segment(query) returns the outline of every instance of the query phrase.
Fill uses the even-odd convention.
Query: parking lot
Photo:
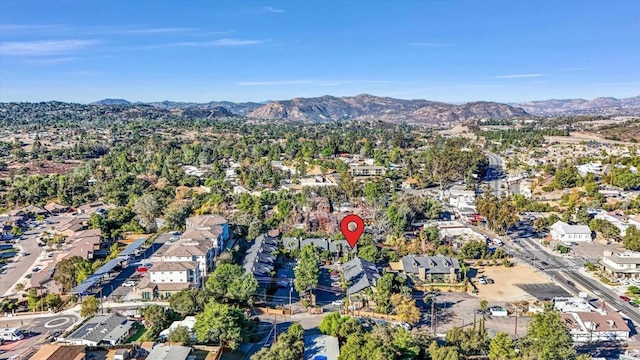
[[[547,301],[556,297],[568,297],[573,296],[562,288],[555,284],[549,283],[547,284],[519,284],[518,287],[535,297],[538,300],[543,301]]]

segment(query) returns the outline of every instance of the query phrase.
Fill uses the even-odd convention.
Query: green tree
[[[43,300],[46,308],[50,308],[54,312],[59,310],[63,304],[64,303],[62,299],[59,294],[51,293],[50,293],[45,296]]]
[[[133,210],[137,215],[138,218],[147,231],[152,232],[156,232],[156,223],[155,219],[159,216],[161,212],[161,208],[155,196],[151,194],[144,194],[136,199],[133,206]]]
[[[222,347],[228,347],[234,350],[243,342],[247,340],[251,324],[245,316],[243,311],[237,307],[213,302],[209,302],[201,314],[196,315],[196,322],[194,326],[194,331],[199,342],[208,342],[219,341]]]
[[[528,326],[528,334],[521,339],[519,347],[522,353],[526,358],[542,360],[572,360],[576,358],[576,352],[572,345],[572,338],[559,313],[551,308],[547,308],[543,312],[535,314]]]
[[[252,356],[250,360],[298,360],[302,358],[304,353],[304,337],[303,339],[304,331],[299,323],[294,323],[289,328],[287,332],[279,335],[277,342],[270,348],[264,348],[260,351]]]
[[[433,342],[430,346],[428,352],[432,360],[463,360],[464,358],[458,351],[458,349],[454,346],[441,346],[443,347],[438,346],[436,342]]]
[[[623,244],[626,249],[633,251],[640,251],[640,231],[634,226],[630,226],[627,230],[623,239]]]
[[[374,298],[376,305],[376,312],[384,314],[388,314],[391,310],[392,307],[391,302],[391,298],[393,294],[394,290],[394,283],[395,275],[392,273],[384,273],[376,282],[376,290],[374,293]]]
[[[359,247],[358,252],[358,256],[363,259],[370,262],[375,263],[379,262],[381,259],[381,253],[375,244],[370,244]]]
[[[181,343],[185,344],[189,344],[191,341],[191,336],[190,332],[188,328],[184,326],[178,326],[169,333],[168,340],[171,342]]]
[[[319,260],[312,245],[306,245],[301,250],[298,266],[295,270],[295,288],[300,294],[307,293],[309,289],[316,286],[319,281],[319,274],[320,274],[318,262]]]
[[[28,307],[31,311],[35,311],[40,310],[41,305],[41,301],[39,299],[36,288],[30,288],[27,295],[27,299]]]
[[[513,342],[508,334],[503,332],[499,332],[491,341],[489,347],[489,356],[488,354],[490,360],[508,360],[517,359],[517,355],[515,349],[514,343]]]
[[[141,311],[144,318],[149,325],[149,329],[145,336],[150,340],[154,340],[161,331],[167,328],[176,317],[171,309],[166,309],[158,305],[154,304],[141,309]]]
[[[170,308],[184,316],[195,315],[203,310],[210,297],[210,295],[207,290],[201,289],[195,290],[185,289],[173,294],[169,300]]]
[[[98,313],[98,312],[100,305],[99,301],[96,297],[92,296],[87,296],[82,303],[81,307],[80,316],[85,317],[90,317]]]
[[[235,264],[222,264],[217,267],[209,277],[206,283],[206,287],[210,292],[213,298],[217,301],[227,303],[231,303],[246,304],[250,301],[252,296],[258,290],[258,283],[253,274],[245,272],[242,266]]]

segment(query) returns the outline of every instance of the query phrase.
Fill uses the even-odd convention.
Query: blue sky
[[[89,102],[105,98],[123,98],[133,101],[259,101],[326,95],[356,95],[362,93],[403,98],[419,98],[451,102],[482,100],[509,102],[555,98],[613,96],[618,98],[640,95],[640,1],[609,0],[505,1],[364,1],[172,1],[112,0],[108,1],[2,0],[0,4],[0,101],[42,101],[51,100]]]

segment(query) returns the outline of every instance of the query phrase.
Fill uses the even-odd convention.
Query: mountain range
[[[535,101],[513,104],[512,105],[520,107],[532,115],[550,116],[565,115],[594,114],[603,115],[640,115],[640,96],[622,99],[618,99],[611,97],[599,97],[592,100],[578,99],[554,99],[542,101]]]
[[[424,100],[408,100],[374,96],[367,94],[343,97],[327,96],[308,98],[295,98],[288,100],[237,103],[225,101],[214,101],[206,103],[176,102],[169,101],[142,103],[134,103],[121,99],[106,99],[90,104],[103,106],[118,105],[145,105],[167,110],[176,110],[194,116],[224,116],[237,115],[260,119],[278,119],[294,121],[320,122],[350,120],[418,123],[438,125],[453,125],[483,119],[508,119],[538,116],[579,115],[640,115],[640,96],[623,99],[604,97],[591,100],[577,99],[534,101],[511,104],[480,101],[456,105],[447,103]]]

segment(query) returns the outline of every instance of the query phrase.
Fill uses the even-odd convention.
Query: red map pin
[[[349,214],[343,218],[340,225],[342,234],[343,234],[351,248],[353,249],[359,239],[363,233],[364,229],[364,223],[361,217],[357,215],[353,214]]]

